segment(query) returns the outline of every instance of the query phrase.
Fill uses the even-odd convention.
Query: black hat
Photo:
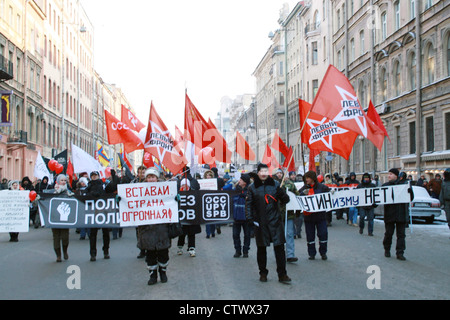
[[[251,183],[250,178],[251,177],[247,174],[242,174],[240,178],[241,179],[248,185]]]
[[[398,178],[399,174],[399,170],[395,168],[393,168],[388,171],[390,172],[397,176]]]
[[[98,175],[99,177],[99,172],[97,171],[93,171],[90,173],[90,177],[92,177],[94,175]]]

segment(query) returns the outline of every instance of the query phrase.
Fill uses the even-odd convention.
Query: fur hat
[[[306,172],[304,176],[304,180],[306,183],[306,178],[310,178],[311,179],[316,183],[318,182],[317,177],[317,176],[316,172],[311,170],[311,171]]]

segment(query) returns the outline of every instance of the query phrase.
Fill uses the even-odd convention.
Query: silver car
[[[414,198],[410,206],[410,216],[417,218],[425,219],[426,223],[433,223],[434,219],[440,216],[442,212],[440,206],[440,201],[437,199],[431,197],[426,189],[422,187],[416,186],[412,186]],[[375,215],[380,216],[378,215],[384,216],[384,209],[382,204],[375,209]]]

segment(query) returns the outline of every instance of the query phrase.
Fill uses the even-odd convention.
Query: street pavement
[[[122,238],[111,241],[110,260],[103,259],[101,231],[99,232],[97,245],[99,254],[96,262],[89,261],[89,240],[80,240],[74,229],[70,231],[69,260],[57,264],[53,250],[51,230],[42,228],[19,234],[19,243],[10,243],[8,234],[0,234],[0,299],[117,300],[301,300],[335,299],[340,300],[358,299],[365,300],[450,299],[450,232],[446,224],[438,221],[432,225],[414,224],[412,229],[407,229],[405,261],[396,260],[394,247],[391,258],[385,258],[382,244],[384,225],[380,219],[375,221],[374,237],[367,236],[367,229],[361,236],[357,227],[348,226],[345,220],[334,220],[329,230],[328,260],[308,260],[304,230],[301,239],[295,239],[295,249],[299,262],[287,264],[288,275],[293,279],[289,286],[278,282],[273,248],[268,248],[268,282],[260,283],[256,259],[256,248],[253,238],[248,258],[233,258],[234,251],[231,226],[222,226],[222,233],[214,238],[206,239],[204,225],[201,233],[196,236],[196,257],[189,257],[185,246],[183,255],[177,255],[176,240],[172,241],[168,271],[168,282],[147,286],[149,276],[143,259],[137,259],[135,228],[124,229]],[[71,283],[79,283],[79,288],[69,288]],[[77,281],[73,282],[74,275],[78,275]],[[377,283],[374,289],[371,283]],[[79,271],[74,273],[72,267]]]

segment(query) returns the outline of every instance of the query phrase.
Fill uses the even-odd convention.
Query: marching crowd
[[[233,181],[227,173],[223,176],[219,177],[217,168],[207,169],[201,177],[198,173],[192,176],[188,167],[179,176],[164,175],[156,168],[139,167],[135,179],[118,176],[114,169],[106,180],[101,180],[98,172],[85,173],[80,175],[79,179],[70,183],[67,176],[63,174],[57,175],[51,185],[48,176],[33,183],[27,176],[22,181],[2,179],[0,186],[0,190],[28,190],[36,192],[37,196],[30,204],[30,219],[36,229],[40,225],[37,202],[43,193],[50,193],[68,195],[87,195],[97,197],[108,194],[117,194],[117,185],[124,183],[154,182],[176,180],[180,191],[200,189],[199,179],[217,179],[217,190],[235,190],[233,197],[233,243],[235,251],[234,258],[248,257],[252,237],[256,246],[260,281],[266,282],[268,274],[266,249],[272,242],[276,259],[278,280],[288,284],[291,280],[286,271],[286,263],[296,262],[294,239],[302,237],[302,229],[304,225],[309,259],[314,260],[317,254],[316,235],[319,243],[318,252],[322,260],[327,260],[328,229],[332,222],[332,212],[318,212],[314,213],[286,210],[286,204],[290,201],[286,190],[300,196],[330,192],[331,188],[346,186],[360,188],[376,187],[381,185],[377,175],[372,179],[369,173],[364,173],[359,182],[353,172],[344,180],[338,173],[318,175],[313,171],[308,171],[302,176],[292,172],[285,175],[281,169],[275,169],[270,175],[268,166],[260,163],[255,172],[241,174],[238,180]],[[166,270],[169,262],[169,249],[172,243],[169,224],[156,224],[136,227],[137,246],[140,251],[137,258],[145,258],[150,275],[149,285],[157,283],[158,273],[162,283],[167,282]],[[396,258],[405,261],[405,229],[408,223],[408,204],[391,204],[384,206],[385,232],[383,242],[386,257],[390,257],[393,235],[396,230]],[[425,187],[431,196],[439,199],[444,208],[450,228],[450,169],[445,169],[443,181],[438,173],[433,180],[427,181],[422,175],[415,185]],[[336,219],[343,219],[345,212],[349,226],[359,226],[359,233],[363,234],[366,219],[368,224],[368,235],[373,237],[374,215],[375,204],[371,206],[336,210]],[[177,254],[182,255],[187,236],[187,252],[192,257],[196,256],[196,236],[202,232],[200,225],[181,225],[182,232],[177,237]],[[68,259],[69,229],[52,229],[54,249],[57,263]],[[98,227],[88,229],[77,229],[81,241],[88,235],[90,246],[90,261],[96,261]],[[122,228],[102,229],[103,244],[102,249],[104,258],[109,260],[110,232],[115,240],[122,235]],[[413,178],[394,168],[388,171],[388,180],[384,185],[404,184]],[[206,239],[221,233],[221,224],[206,224]],[[10,242],[17,242],[19,233],[10,233]],[[303,186],[299,189],[295,186],[295,182],[303,182]]]

